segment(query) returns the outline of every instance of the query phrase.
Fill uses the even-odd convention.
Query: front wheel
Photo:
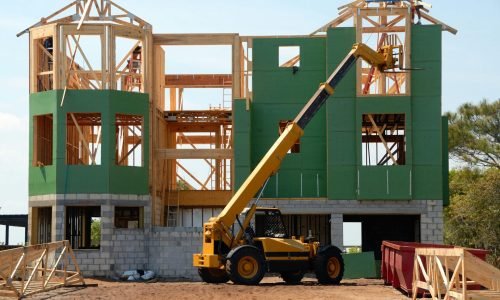
[[[339,249],[333,246],[329,246],[320,250],[315,259],[314,268],[317,279],[320,284],[339,284],[343,277],[344,269],[344,262],[341,253]]]
[[[230,279],[236,284],[249,285],[256,285],[261,281],[265,273],[265,262],[260,250],[252,246],[242,246],[235,249],[228,256],[226,264],[226,269]]]
[[[198,268],[198,273],[204,282],[211,283],[225,283],[229,280],[229,276],[228,276],[226,271],[222,269],[212,268]]]

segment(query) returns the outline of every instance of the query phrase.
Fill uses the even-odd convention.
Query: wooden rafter
[[[126,26],[137,27],[145,29],[151,28],[151,25],[145,21],[119,5],[110,0],[105,1],[85,0],[84,8],[81,5],[81,1],[76,0],[58,10],[46,17],[41,18],[41,20],[30,26],[17,34],[18,37],[29,32],[30,29],[38,27],[56,22],[69,24],[76,23],[79,30],[87,21],[98,21],[115,23]],[[74,8],[76,13],[68,16],[62,16],[63,13],[71,9]],[[112,14],[112,7],[116,10],[116,14]]]
[[[364,0],[357,0],[338,7],[339,13],[338,17],[315,30],[310,35],[315,35],[320,33],[324,33],[329,29],[327,28],[337,27],[344,23],[350,19],[356,19],[355,16],[358,12],[358,9],[369,8],[371,3]],[[400,1],[394,3],[390,6],[385,3],[374,3],[374,5],[379,5],[377,8],[377,14],[381,14],[379,10],[388,9],[386,10],[392,12],[395,8],[410,9],[412,0],[406,0]],[[427,13],[429,9],[423,9],[424,11],[421,10],[422,17],[433,24],[441,25],[443,30],[455,34],[459,31],[458,30],[431,16]],[[387,30],[387,27],[394,27],[401,19],[397,18],[388,23],[386,27],[382,27],[378,30]],[[364,17],[362,17],[376,27],[374,20]],[[400,28],[393,28],[392,32],[402,31],[404,27]],[[367,29],[363,32],[380,32],[373,29]]]

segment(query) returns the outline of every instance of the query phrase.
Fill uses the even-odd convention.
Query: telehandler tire
[[[304,276],[304,272],[301,270],[294,272],[282,272],[280,273],[281,277],[285,282],[286,284],[291,285],[295,285],[300,283]]]
[[[229,277],[235,284],[248,285],[257,285],[262,279],[266,271],[264,258],[259,249],[253,246],[245,245],[234,249],[228,254],[226,264],[226,270]]]
[[[221,283],[225,283],[229,281],[229,277],[226,271],[221,269],[213,268],[198,268],[198,273],[204,282],[209,283],[214,283],[216,284]]]
[[[344,262],[341,253],[340,249],[334,246],[326,246],[319,251],[315,259],[314,264],[314,269],[317,279],[320,284],[339,284],[343,277],[344,271]]]

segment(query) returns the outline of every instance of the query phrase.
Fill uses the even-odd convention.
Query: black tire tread
[[[234,250],[237,250],[227,259],[226,264],[226,270],[230,280],[234,282],[232,283],[243,285],[258,285],[264,276],[266,271],[265,266],[265,262],[264,258],[261,253],[257,248],[250,246],[242,246]],[[250,256],[254,257],[257,261],[259,263],[260,267],[257,273],[253,278],[249,279],[244,278],[238,274],[237,268],[237,264],[240,258],[245,256]]]
[[[229,277],[225,271],[223,270],[218,270],[216,271],[220,271],[220,276],[214,276],[214,275],[213,271],[208,268],[198,268],[198,273],[204,282],[208,283],[212,283],[216,284],[225,283],[229,281]]]
[[[344,271],[344,262],[341,253],[339,249],[333,246],[327,246],[319,251],[315,259],[314,264],[314,269],[317,279],[320,284],[331,285],[338,285],[341,281],[343,277]],[[336,257],[340,261],[340,265],[341,269],[338,276],[332,279],[328,274],[326,267],[328,260],[332,257]]]

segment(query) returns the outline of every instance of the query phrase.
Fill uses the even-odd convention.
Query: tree
[[[497,168],[482,169],[467,169],[453,170],[450,173],[450,205],[445,211],[445,242],[451,244],[466,247],[487,249],[491,251],[489,262],[500,268],[500,170]]]
[[[489,103],[485,100],[481,101],[478,105],[467,103],[460,106],[457,113],[447,113],[449,125],[449,142],[448,146],[451,156],[469,164],[472,166],[491,167],[500,169],[500,99]]]
[[[101,238],[101,222],[100,218],[93,218],[91,221],[91,246],[94,247],[99,247]]]

